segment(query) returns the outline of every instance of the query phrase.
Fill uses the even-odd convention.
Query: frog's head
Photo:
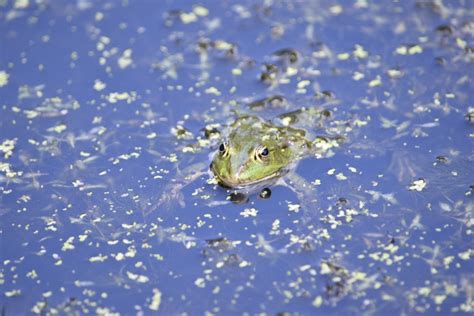
[[[281,138],[278,131],[270,126],[259,121],[239,123],[229,136],[229,137],[219,145],[210,167],[220,184],[226,187],[235,188],[241,188],[266,181],[274,180],[288,169],[287,167],[291,161],[292,153],[292,149],[288,141]]]

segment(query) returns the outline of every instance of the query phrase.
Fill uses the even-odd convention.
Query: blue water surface
[[[357,315],[472,314],[474,310],[474,192],[474,80],[474,7],[472,1],[328,1],[92,1],[0,0],[0,307],[4,315],[42,314],[193,315]],[[244,203],[231,203],[228,198],[230,192],[210,180],[209,163],[230,122],[249,110],[248,103],[278,94],[286,100],[284,109],[266,108],[256,114],[266,118],[305,107],[327,107],[332,113],[324,134],[330,134],[330,126],[348,124],[342,132],[346,139],[328,155],[305,157],[292,172],[301,176],[309,185],[305,200],[289,186],[271,186],[271,198],[263,199],[253,192]],[[279,69],[273,79],[263,80],[269,63]]]

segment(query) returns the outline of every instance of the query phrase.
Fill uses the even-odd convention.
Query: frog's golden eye
[[[269,155],[270,153],[267,147],[262,145],[261,145],[256,148],[256,159],[261,161],[262,160],[266,159]]]
[[[218,149],[220,154],[224,157],[227,156],[228,152],[228,147],[229,147],[227,142],[224,142],[220,144]]]

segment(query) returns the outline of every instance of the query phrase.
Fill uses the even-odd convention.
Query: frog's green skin
[[[289,165],[307,152],[307,148],[310,142],[304,138],[304,131],[286,127],[278,127],[255,116],[246,116],[240,118],[231,126],[232,130],[227,139],[221,146],[220,150],[215,154],[211,164],[211,169],[220,184],[226,187],[237,189],[263,182],[268,183],[287,173]],[[265,156],[261,153],[267,153]]]
[[[220,145],[211,162],[210,168],[217,180],[222,186],[234,189],[240,189],[252,187],[262,188],[275,182],[289,171],[296,163],[300,159],[314,153],[317,148],[314,143],[323,138],[308,139],[308,133],[303,129],[295,127],[302,118],[311,119],[313,127],[317,127],[325,117],[326,112],[313,109],[303,109],[283,115],[272,121],[268,121],[253,115],[245,115],[238,118],[230,127],[230,132],[226,140]]]
[[[219,147],[212,155],[211,165],[202,161],[179,171],[178,180],[169,184],[160,198],[151,209],[155,209],[161,205],[168,207],[177,201],[184,208],[184,198],[181,193],[183,188],[210,171],[220,185],[246,195],[257,192],[269,186],[274,184],[287,186],[297,194],[300,201],[306,204],[315,199],[312,190],[313,186],[294,172],[288,172],[295,168],[299,160],[311,155],[324,156],[329,152],[331,147],[338,146],[342,139],[338,136],[329,136],[345,134],[343,127],[345,123],[328,118],[331,114],[326,110],[317,107],[301,108],[301,109],[276,116],[264,117],[256,114],[254,109],[246,113],[234,113],[237,117],[226,124],[223,131],[217,131],[215,126],[211,124],[209,129],[205,128],[205,136],[212,142],[219,134],[226,149],[220,152]],[[275,96],[260,101],[266,106],[273,107],[278,111],[288,103],[280,97],[275,103]],[[265,147],[268,151],[268,155],[263,158],[262,153]]]

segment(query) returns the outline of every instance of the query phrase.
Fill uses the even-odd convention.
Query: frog
[[[244,116],[238,118],[231,126],[231,131],[226,140],[220,143],[211,163],[210,168],[218,183],[225,188],[235,189],[239,190],[251,187],[258,187],[270,185],[289,172],[293,163],[310,153],[312,142],[305,138],[306,131],[288,126],[278,126],[257,116]]]
[[[294,106],[283,97],[279,95],[267,97],[248,104],[246,110],[232,111],[233,115],[218,129],[214,123],[203,129],[203,138],[210,138],[209,147],[214,149],[210,154],[206,169],[203,162],[199,162],[180,172],[182,181],[175,182],[165,192],[156,206],[175,200],[182,201],[181,206],[184,207],[184,199],[181,192],[183,188],[192,182],[203,177],[207,173],[209,177],[208,183],[218,185],[228,191],[231,202],[238,203],[247,202],[249,196],[259,193],[259,197],[266,198],[271,196],[270,188],[281,185],[290,188],[302,203],[304,207],[315,201],[314,186],[306,179],[295,172],[300,161],[308,157],[323,158],[334,154],[334,149],[340,147],[346,140],[346,136],[352,128],[347,120],[335,120],[332,107],[340,103],[336,100],[327,102],[317,106],[301,107],[295,110],[286,111]]]
[[[330,148],[337,147],[346,139],[338,133],[328,134],[329,129],[324,129],[326,122],[331,116],[331,112],[325,108],[310,107],[282,114],[269,120],[256,115],[247,114],[238,116],[228,127],[228,134],[219,144],[210,164],[210,170],[219,185],[234,192],[249,194],[258,191],[267,190],[271,186],[277,184],[288,185],[284,180],[289,174],[291,184],[299,184],[307,189],[311,186],[307,181],[293,173],[301,159],[314,155],[320,157],[330,152]],[[324,133],[316,135],[312,130],[324,130]],[[301,126],[309,124],[312,129],[306,129]],[[293,191],[301,192],[292,187]]]

